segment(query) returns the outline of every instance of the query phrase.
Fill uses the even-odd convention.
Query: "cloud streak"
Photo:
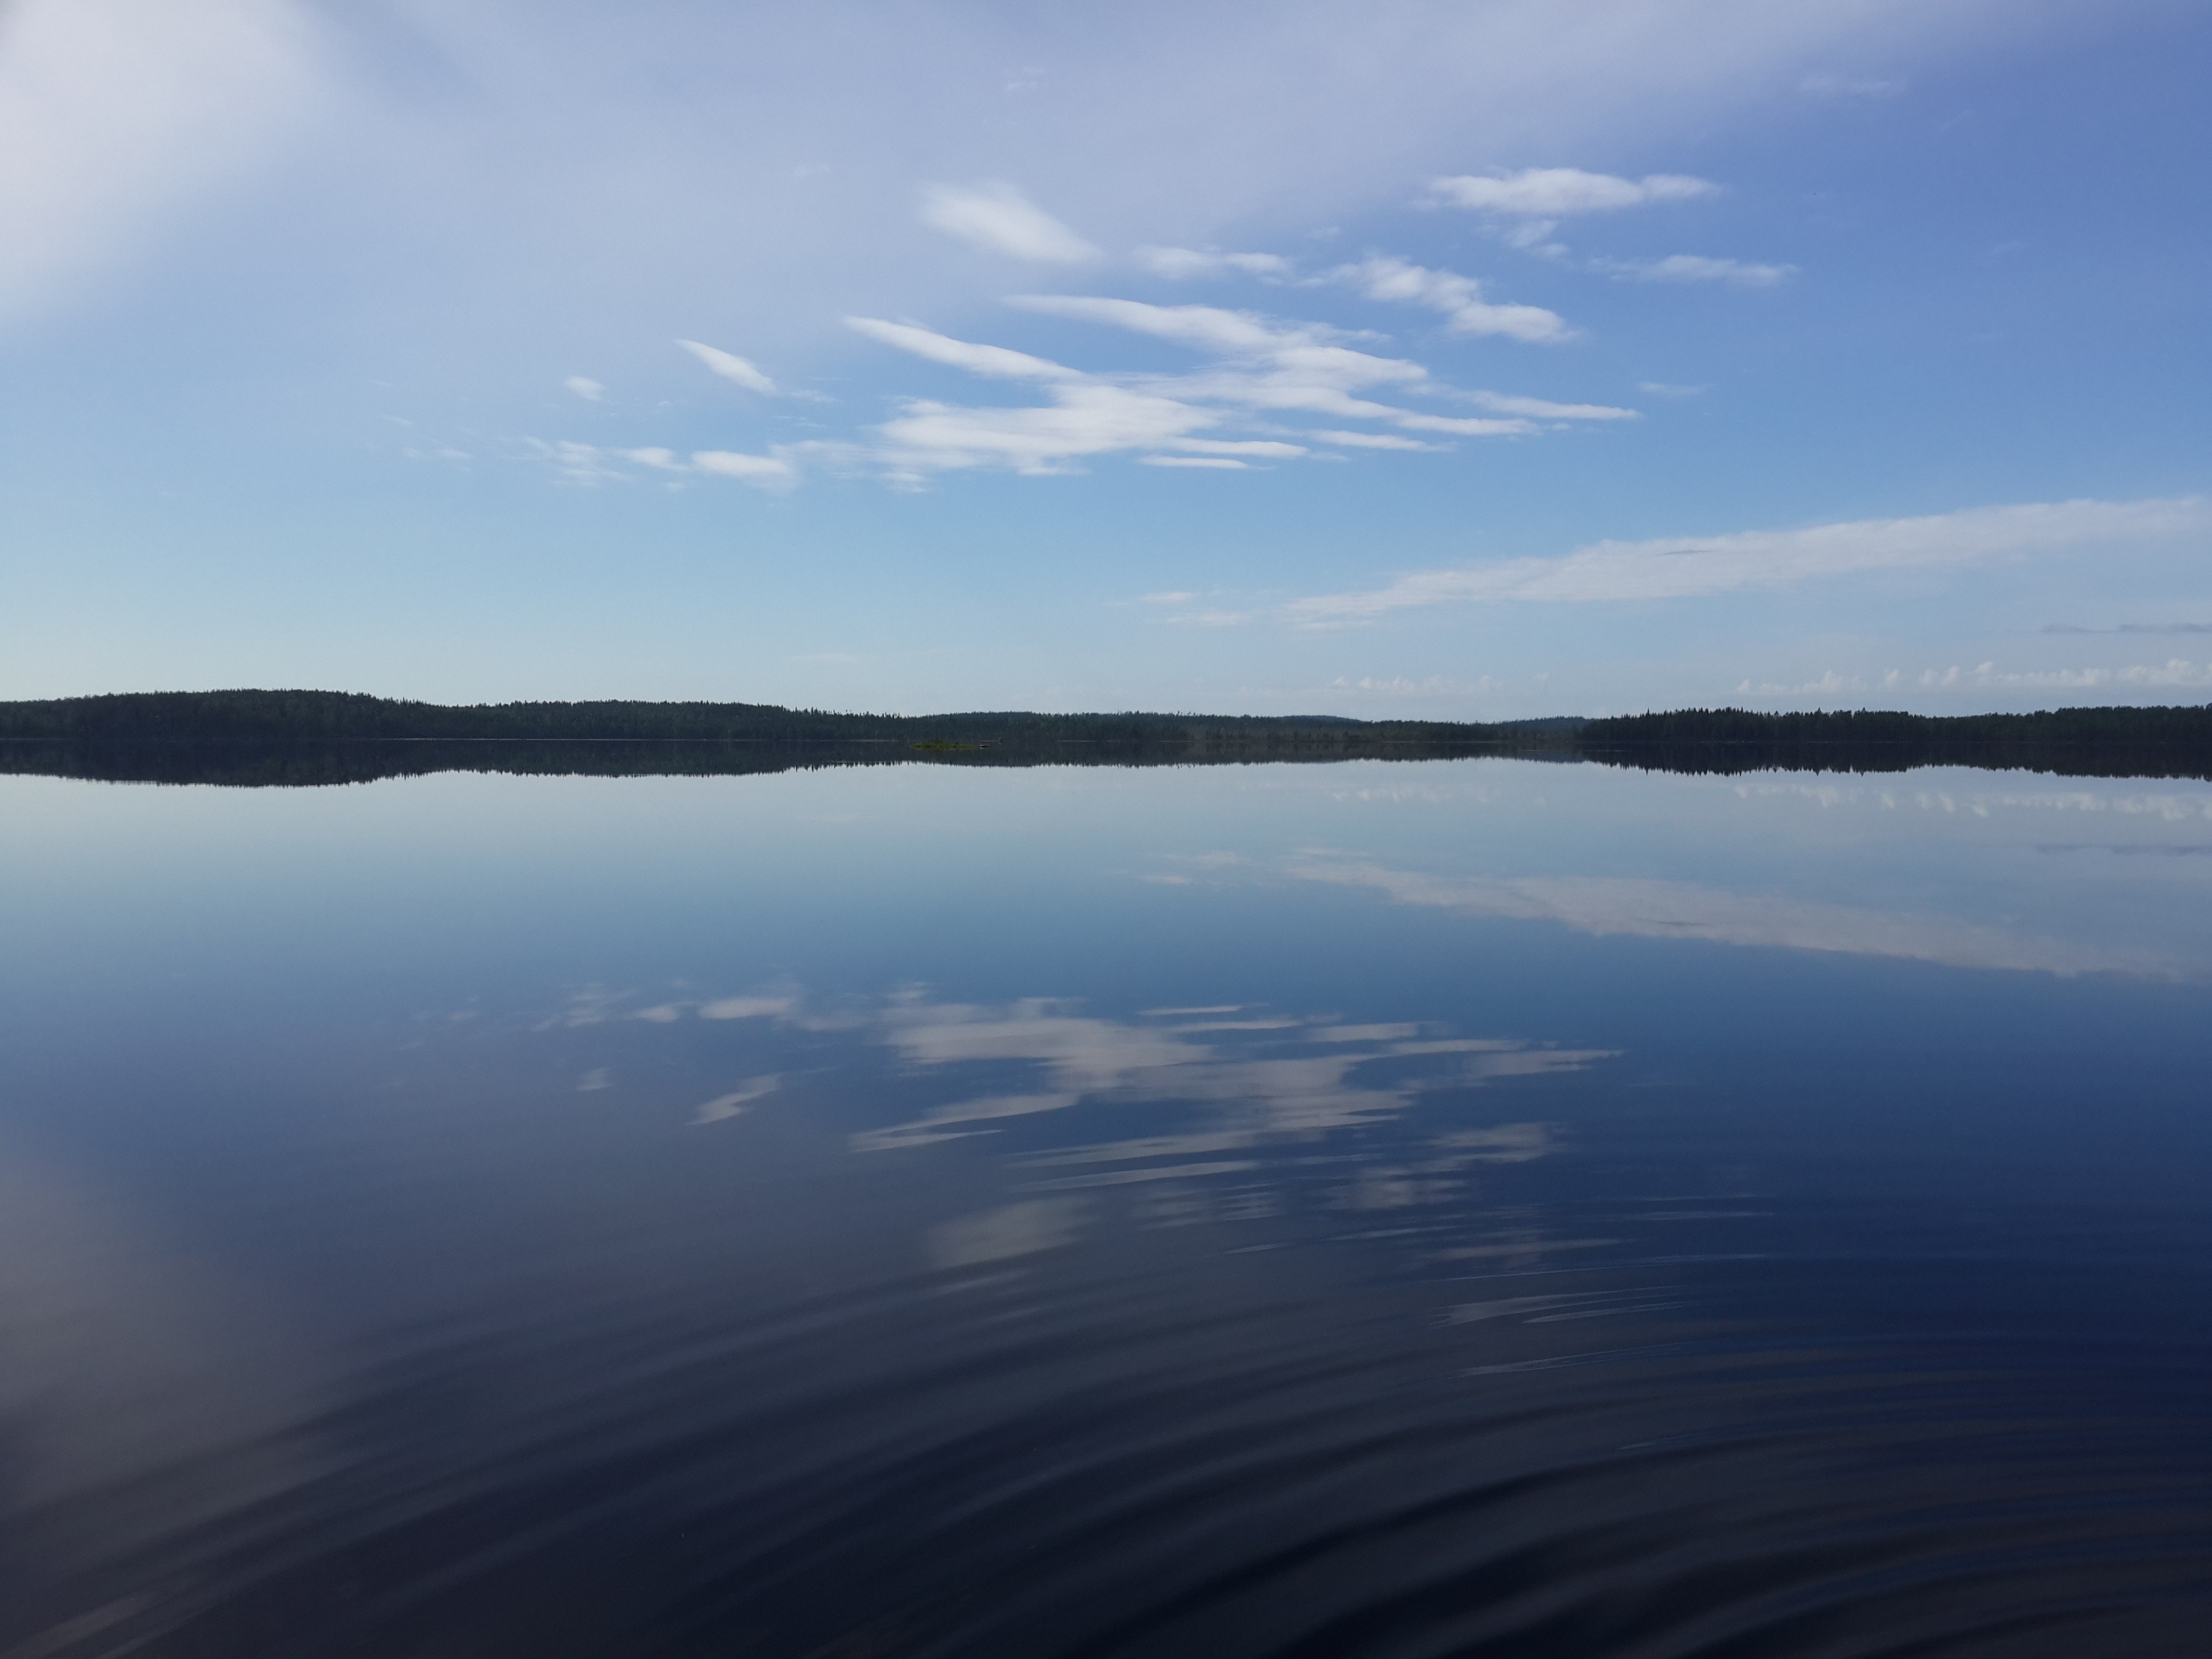
[[[1097,258],[1097,250],[1063,223],[1039,208],[1015,186],[1000,180],[963,187],[940,184],[926,186],[921,194],[919,214],[924,224],[987,251],[1036,262],[1073,264]]]
[[[980,408],[915,398],[878,428],[872,457],[893,480],[916,484],[934,472],[996,466],[1036,477],[1074,471],[1087,458],[1125,453],[1152,466],[1227,471],[1247,471],[1255,462],[1303,459],[1321,447],[1415,450],[1436,446],[1389,433],[1359,433],[1341,422],[1371,421],[1409,431],[1468,438],[1534,434],[1540,422],[1634,419],[1636,411],[1607,405],[1565,403],[1438,386],[1422,364],[1364,351],[1344,342],[1364,337],[1326,325],[1276,320],[1249,312],[1194,304],[1164,306],[1104,295],[1030,295],[1008,301],[1020,310],[1155,338],[1199,353],[1210,361],[1189,372],[1091,373],[1011,349],[949,337],[919,325],[861,317],[846,319],[856,333],[915,356],[987,379],[1030,382],[1045,391],[1048,405]],[[1437,414],[1376,399],[1375,392],[1450,397],[1495,412],[1481,417]],[[1334,424],[1310,434],[1285,429],[1279,422],[1300,415],[1325,416]],[[1463,290],[1446,287],[1455,304],[1466,301]],[[1467,280],[1422,271],[1450,285]]]
[[[1942,568],[2045,553],[2162,545],[2212,531],[2212,502],[2193,497],[2124,502],[2087,500],[1985,507],[1917,518],[1862,520],[1799,529],[1631,542],[1604,541],[1560,556],[1513,559],[1484,566],[1410,574],[1379,589],[1301,599],[1285,607],[1291,619],[1315,625],[1370,620],[1398,610],[1443,604],[1581,603],[1674,599],[1780,586],[1869,572]]]
[[[1679,254],[1648,260],[1600,260],[1597,268],[1627,280],[1670,283],[1717,283],[1746,288],[1774,287],[1797,273],[1794,265],[1749,263],[1729,258]]]
[[[1578,337],[1562,318],[1546,308],[1526,305],[1500,305],[1484,301],[1477,280],[1448,271],[1428,269],[1396,258],[1376,257],[1333,273],[1336,279],[1355,284],[1370,299],[1421,306],[1444,313],[1453,331],[1478,337],[1498,336],[1532,343],[1560,343]]]
[[[775,395],[777,388],[773,380],[746,358],[698,342],[686,339],[675,343],[719,377],[761,395]]]
[[[1720,192],[1718,185],[1688,175],[1654,174],[1635,179],[1565,167],[1525,169],[1517,173],[1442,177],[1431,181],[1432,197],[1444,204],[1473,210],[1524,218],[1552,219],[1711,197]]]

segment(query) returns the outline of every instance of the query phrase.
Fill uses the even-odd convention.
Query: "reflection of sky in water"
[[[23,1551],[0,1575],[0,1652],[255,1650],[241,1632],[298,1617],[302,1651],[705,1651],[747,1630],[777,1650],[1243,1652],[1304,1639],[1345,1653],[1449,1638],[1468,1651],[1596,1651],[1761,1632],[1771,1652],[1823,1651],[1791,1619],[1825,1605],[1868,1643],[1984,1628],[1991,1605],[2105,1608],[2107,1651],[2155,1651],[2203,1557],[2203,1439],[2212,786],[1947,772],[1879,778],[1687,778],[1510,762],[1143,770],[896,769],[717,780],[434,778],[294,793],[0,781],[0,1504]],[[1607,1576],[1669,1587],[1675,1626]]]

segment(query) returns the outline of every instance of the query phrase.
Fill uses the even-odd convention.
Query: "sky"
[[[1284,0],[1265,6],[395,0],[0,0],[0,698],[267,685],[431,699],[707,698],[859,710],[1125,709],[1492,720],[1697,705],[1907,708],[1928,713],[2212,699],[2212,7],[2162,0]]]

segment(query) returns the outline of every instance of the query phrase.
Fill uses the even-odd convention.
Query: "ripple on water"
[[[1434,1251],[1383,1273],[1298,1248],[1255,1259],[1160,1252],[1141,1273],[1066,1255],[1025,1271],[992,1262],[876,1285],[715,1325],[684,1306],[609,1305],[495,1329],[428,1328],[385,1358],[350,1404],[297,1432],[319,1471],[283,1492],[82,1570],[73,1615],[9,1654],[548,1654],[1630,1656],[2181,1654],[2210,1628],[2203,1346],[2129,1349],[1997,1334],[1964,1340],[1874,1327],[1843,1340],[1776,1310],[1819,1279],[1803,1261],[1646,1259],[1444,1277]]]

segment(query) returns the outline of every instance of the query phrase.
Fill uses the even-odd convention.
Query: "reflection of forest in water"
[[[1915,744],[1711,742],[1580,747],[1564,733],[1549,745],[1343,739],[1322,747],[1285,739],[1232,747],[1180,742],[1060,741],[954,747],[888,738],[827,741],[573,739],[360,739],[326,744],[112,744],[63,740],[0,742],[0,775],[44,775],[103,781],[258,787],[319,787],[451,772],[603,776],[735,775],[894,764],[1011,768],[1048,766],[1133,767],[1332,763],[1350,760],[1417,761],[1498,757],[1561,763],[1588,763],[1650,771],[1729,775],[1761,771],[1898,773],[1935,765],[2041,772],[2063,776],[2212,779],[2212,755],[2168,746],[2120,749],[2021,745],[1958,754]]]

